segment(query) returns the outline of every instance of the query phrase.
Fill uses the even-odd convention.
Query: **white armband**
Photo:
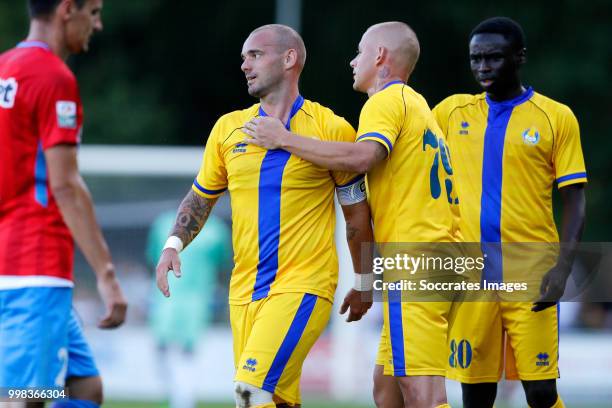
[[[175,236],[170,236],[167,240],[163,248],[163,250],[167,249],[168,248],[172,248],[176,250],[178,254],[182,251],[183,247],[183,243],[181,239],[179,237]]]
[[[357,291],[369,291],[373,289],[374,273],[369,273],[361,274],[355,273],[355,282],[353,288]]]
[[[349,183],[341,186],[336,186],[336,189],[339,203],[342,205],[349,205],[356,204],[363,201],[367,198],[366,194],[365,177],[364,175],[360,175]]]

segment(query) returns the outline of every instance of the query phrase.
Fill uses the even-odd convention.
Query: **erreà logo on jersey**
[[[18,84],[15,78],[10,78],[6,79],[0,78],[0,107],[7,109],[13,108],[18,88]]]
[[[246,152],[247,144],[245,143],[237,143],[232,151],[232,153],[242,153]]]
[[[72,101],[56,101],[56,110],[58,126],[59,128],[75,129],[77,126],[77,107],[76,102]]]
[[[243,367],[243,369],[248,371],[253,372],[256,370],[255,366],[257,365],[257,360],[253,358],[248,358],[246,361],[246,363]]]
[[[549,354],[544,352],[540,352],[536,357],[537,358],[536,365],[537,366],[549,366],[550,362],[549,361]]]

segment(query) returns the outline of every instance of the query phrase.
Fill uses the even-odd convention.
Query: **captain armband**
[[[341,186],[336,186],[336,189],[339,203],[342,205],[352,205],[364,201],[367,197],[366,193],[365,176],[361,175],[349,183]]]

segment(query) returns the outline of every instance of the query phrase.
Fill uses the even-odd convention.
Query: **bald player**
[[[368,95],[369,99],[362,108],[355,143],[324,141],[312,135],[304,137],[285,129],[280,121],[269,118],[256,118],[245,124],[245,132],[251,136],[246,142],[270,149],[280,148],[330,170],[366,173],[376,242],[453,242],[457,233],[452,208],[458,201],[452,189],[452,170],[444,138],[424,98],[406,84],[417,62],[420,51],[418,39],[410,27],[401,22],[387,22],[372,26],[363,35],[358,47],[358,55],[350,62],[354,78],[353,88]],[[384,306],[384,321],[375,374],[374,399],[378,407],[447,407],[445,387],[445,352],[450,302],[402,302],[400,297],[390,292],[390,300]],[[356,290],[369,290],[374,278],[370,274]]]
[[[355,131],[347,121],[317,103],[304,99],[299,93],[298,82],[307,55],[302,38],[291,28],[281,25],[267,25],[253,31],[243,44],[241,68],[245,75],[249,94],[259,99],[259,104],[221,116],[208,138],[201,168],[189,192],[180,206],[175,224],[157,267],[157,284],[164,295],[170,296],[167,278],[169,269],[180,277],[179,251],[192,241],[200,231],[219,196],[229,189],[232,208],[232,227],[235,265],[229,288],[230,316],[234,347],[236,405],[240,408],[268,408],[300,405],[300,371],[308,352],[327,325],[337,284],[338,264],[334,241],[335,218],[334,190],[338,196],[347,223],[347,237],[355,268],[359,272],[361,243],[373,241],[370,214],[365,197],[364,176],[349,172],[331,171],[301,159],[282,149],[268,150],[244,143],[243,123],[255,117],[273,117],[282,122],[283,129],[312,134],[323,140],[336,141],[354,141]],[[371,305],[358,291],[351,290],[340,310],[349,311],[348,321],[359,320]]]

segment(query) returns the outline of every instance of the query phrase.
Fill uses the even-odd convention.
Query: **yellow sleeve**
[[[560,112],[554,141],[553,162],[557,184],[559,188],[578,183],[587,183],[587,178],[582,149],[581,147],[579,126],[576,118],[569,108],[563,106],[566,110]]]
[[[192,188],[199,195],[206,198],[213,198],[218,197],[223,194],[227,188],[227,172],[221,151],[221,147],[219,143],[223,126],[221,125],[222,119],[219,119],[213,128],[208,138],[204,152],[201,166],[198,174],[193,183]]]
[[[449,113],[447,107],[448,105],[445,100],[436,105],[433,109],[432,112],[437,123],[441,130],[444,135],[448,134]]]
[[[393,96],[386,93],[378,93],[369,98],[361,110],[357,135],[357,142],[368,140],[379,142],[387,149],[387,154],[390,154],[400,132],[401,126],[407,113],[405,104]]]
[[[327,141],[338,142],[347,142],[354,143],[355,139],[355,130],[345,119],[334,114],[330,111],[328,115],[325,115],[322,125],[324,137]],[[350,185],[363,179],[363,175],[359,175],[351,172],[331,171],[331,174],[337,187],[342,187]]]

